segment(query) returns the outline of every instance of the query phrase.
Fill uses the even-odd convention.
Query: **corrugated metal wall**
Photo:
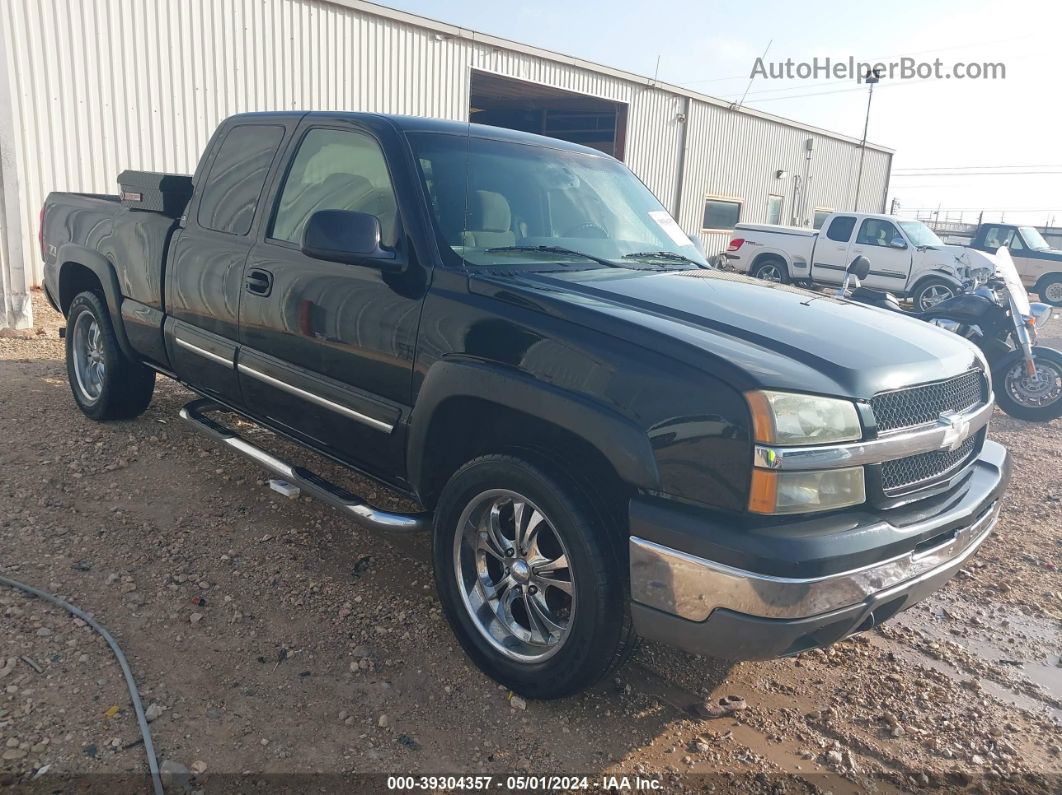
[[[688,232],[699,230],[704,194],[730,195],[745,199],[742,220],[765,221],[766,193],[788,188],[772,177],[778,168],[802,174],[803,141],[812,133],[757,115],[734,111],[619,72],[351,0],[4,0],[3,35],[6,43],[19,188],[20,237],[33,281],[41,277],[35,241],[38,208],[49,190],[116,193],[115,175],[123,168],[191,172],[213,128],[225,116],[242,111],[302,108],[378,111],[462,119],[467,118],[470,69],[478,69],[628,103],[627,162],[668,207],[675,209],[681,163],[685,174],[679,221]],[[858,146],[816,133],[811,204],[850,208]],[[890,154],[868,148],[862,206],[879,211],[884,200]],[[722,237],[705,241],[716,251]]]

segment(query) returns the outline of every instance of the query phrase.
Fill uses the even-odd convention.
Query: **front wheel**
[[[1047,422],[1062,416],[1062,353],[1050,348],[1034,347],[1033,352],[1036,375],[1030,376],[1027,371],[1024,357],[1020,350],[1010,354],[993,368],[993,384],[997,403],[1004,412],[1016,418],[1036,422]]]
[[[920,284],[911,296],[916,311],[924,312],[940,303],[953,297],[958,293],[955,286],[942,279],[928,279]]]
[[[436,510],[433,552],[436,584],[445,613],[464,650],[484,672],[516,693],[533,698],[556,698],[575,693],[593,684],[621,662],[633,641],[621,567],[605,527],[582,494],[565,478],[558,477],[536,464],[507,455],[488,455],[471,461],[455,473],[444,488]]]

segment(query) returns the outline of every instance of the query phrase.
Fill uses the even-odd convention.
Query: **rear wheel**
[[[1039,283],[1036,290],[1040,297],[1044,302],[1056,307],[1062,307],[1062,274],[1053,274],[1043,278]]]
[[[511,456],[491,455],[472,460],[455,473],[445,487],[436,510],[434,542],[435,579],[443,606],[455,634],[468,655],[487,674],[517,693],[534,698],[560,698],[588,687],[622,662],[633,641],[621,568],[601,522],[578,489],[538,465]]]
[[[765,281],[786,284],[788,284],[790,280],[787,269],[784,262],[776,258],[768,258],[761,260],[754,265],[750,271],[750,275]]]
[[[1033,351],[1036,374],[1031,376],[1027,372],[1025,360],[1020,351],[1010,355],[993,369],[993,383],[997,404],[1008,414],[1020,419],[1037,422],[1047,422],[1062,416],[1062,353],[1049,348],[1034,347]]]
[[[924,312],[936,305],[955,296],[957,292],[955,286],[941,279],[929,279],[919,284],[912,296],[912,301],[916,310],[920,312]]]
[[[144,411],[151,400],[155,379],[154,371],[125,356],[118,344],[108,311],[101,298],[93,292],[82,292],[72,300],[67,316],[66,359],[68,378],[74,398],[83,413],[94,420],[122,419],[136,417]]]

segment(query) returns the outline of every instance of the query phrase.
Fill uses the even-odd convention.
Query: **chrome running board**
[[[364,527],[375,530],[399,531],[404,533],[426,531],[431,528],[431,513],[395,513],[383,511],[368,504],[339,486],[304,468],[288,464],[242,438],[233,430],[205,415],[227,409],[208,399],[198,399],[187,404],[179,410],[181,418],[208,437],[242,454],[284,480],[321,500],[338,508]]]

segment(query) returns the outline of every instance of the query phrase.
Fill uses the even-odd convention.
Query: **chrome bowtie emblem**
[[[944,426],[944,447],[953,452],[957,450],[969,436],[970,426],[970,420],[955,415],[947,414],[941,414],[939,418],[940,423]]]

